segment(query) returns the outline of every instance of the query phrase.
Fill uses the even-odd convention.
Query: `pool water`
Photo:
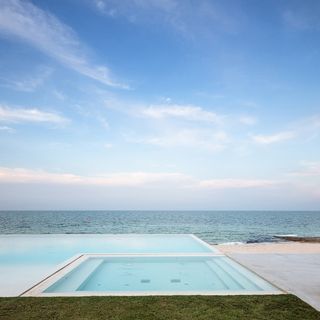
[[[46,289],[44,293],[64,293],[83,292],[92,293],[103,292],[107,294],[120,293],[176,293],[210,293],[214,292],[225,293],[266,292],[277,291],[274,287],[256,275],[227,258],[223,256],[198,256],[162,257],[158,256],[150,257],[141,256],[137,257],[103,257],[86,257],[83,262]]]
[[[60,295],[112,295],[185,294],[246,294],[277,293],[281,292],[256,275],[224,256],[217,250],[193,235],[149,234],[111,235],[55,235],[14,235],[0,236],[0,296],[6,296],[29,295],[33,296]]]
[[[82,254],[97,254],[101,253],[110,254],[199,254],[216,253],[217,251],[198,238],[187,234],[178,234],[174,235],[170,234],[131,234],[127,235],[95,234],[57,234],[21,235],[0,235],[0,296],[16,296],[22,293],[63,266],[71,259]]]
[[[84,253],[115,253],[119,254],[158,253],[202,253],[215,252],[217,251],[195,236],[187,234],[176,235],[166,234],[162,235],[156,234],[107,235],[68,235],[58,234],[56,235],[4,235],[0,236],[0,263],[13,263],[11,262],[24,263],[41,262],[45,260],[47,262],[61,262],[77,254]]]

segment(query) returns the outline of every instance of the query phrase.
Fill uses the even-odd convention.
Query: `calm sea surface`
[[[320,236],[320,211],[307,212],[285,211],[159,211],[0,211],[0,234],[35,234],[60,233],[64,234],[73,233],[104,233],[108,234],[127,233],[192,233],[211,243],[238,242],[262,242],[277,241],[273,236],[279,234],[295,234],[303,236]]]

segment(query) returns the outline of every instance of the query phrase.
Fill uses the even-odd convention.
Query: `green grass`
[[[124,320],[135,319],[142,320],[147,319],[158,320],[177,319],[186,320],[192,319],[207,320],[240,320],[245,319],[276,320],[311,320],[320,319],[320,313],[293,295],[277,295],[273,296],[159,296],[137,297],[70,297],[48,298],[0,298],[0,319],[28,320],[37,319],[96,319]]]

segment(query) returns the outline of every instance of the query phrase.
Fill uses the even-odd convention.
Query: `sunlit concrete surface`
[[[308,254],[263,253],[228,253],[228,256],[265,278],[275,285],[288,292],[294,294],[315,308],[320,311],[320,254]]]
[[[0,296],[10,297],[11,296],[17,296],[28,289],[32,286],[40,281],[44,278],[52,273],[56,269],[50,265],[29,265],[24,267],[18,266],[0,266],[0,284],[1,282],[0,291]]]

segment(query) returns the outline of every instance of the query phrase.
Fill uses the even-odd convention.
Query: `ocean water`
[[[0,234],[80,234],[84,233],[95,234],[166,233],[192,233],[210,243],[243,242],[247,243],[254,242],[269,242],[278,241],[273,235],[286,234],[296,234],[302,236],[320,236],[320,211],[91,211],[0,211]]]

